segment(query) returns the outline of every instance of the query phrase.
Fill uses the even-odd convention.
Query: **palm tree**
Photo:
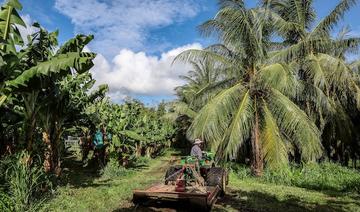
[[[302,98],[296,101],[318,125],[322,132],[324,144],[330,159],[333,146],[337,155],[344,153],[344,147],[339,148],[338,141],[344,144],[353,146],[352,151],[356,149],[356,139],[354,133],[354,119],[352,114],[360,109],[360,77],[346,61],[345,55],[349,52],[353,53],[357,51],[360,43],[360,38],[347,36],[349,28],[343,28],[335,39],[331,37],[331,32],[348,9],[349,10],[356,2],[356,0],[343,0],[326,16],[316,24],[314,24],[315,14],[312,1],[288,0],[283,1],[275,0],[270,1],[265,1],[265,5],[294,27],[290,29],[283,27],[279,34],[285,39],[283,43],[285,48],[273,52],[273,57],[274,61],[282,61],[291,62],[294,67],[298,70],[298,74],[304,85],[302,92]]]
[[[224,44],[210,47],[204,50],[189,50],[180,54],[176,59],[188,61],[201,58],[210,59],[222,67],[222,71],[226,72],[227,77],[221,85],[225,87],[203,107],[195,118],[188,132],[191,138],[202,137],[211,144],[212,149],[216,151],[218,159],[231,159],[236,157],[240,148],[250,141],[252,151],[252,170],[255,175],[262,175],[263,161],[270,167],[277,167],[288,163],[288,153],[296,147],[299,151],[304,162],[314,160],[320,156],[322,151],[320,140],[320,134],[317,128],[305,113],[290,99],[295,98],[300,85],[297,80],[295,70],[285,63],[267,63],[271,41],[271,36],[273,24],[287,23],[278,17],[269,16],[269,12],[257,8],[253,9],[246,9],[242,0],[220,1],[221,9],[213,20],[209,20],[200,27],[204,35],[217,34]]]
[[[189,109],[193,111],[197,111],[204,106],[207,101],[216,91],[213,90],[218,87],[218,83],[219,79],[226,77],[222,75],[222,73],[217,69],[216,64],[209,60],[201,60],[196,62],[194,61],[190,61],[191,66],[192,64],[193,69],[191,70],[185,75],[180,76],[180,78],[186,81],[186,84],[175,88],[176,91],[182,103],[187,103]],[[181,104],[179,101],[179,108]]]

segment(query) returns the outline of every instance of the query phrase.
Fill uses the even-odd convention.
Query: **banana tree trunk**
[[[24,102],[26,118],[25,119],[25,140],[23,141],[27,142],[27,149],[30,153],[32,150],[32,148],[34,140],[34,134],[36,127],[37,116],[39,108],[36,102],[37,102],[38,92],[34,90],[34,92],[23,94],[22,99],[23,97]]]
[[[61,140],[61,135],[62,133],[61,126],[56,120],[55,122],[46,128],[42,134],[42,139],[46,147],[45,149],[44,156],[44,169],[46,173],[53,173],[57,176],[60,176],[61,172],[61,165],[59,149],[60,144]]]
[[[263,163],[261,151],[259,131],[259,119],[256,107],[255,105],[255,124],[252,133],[251,143],[252,149],[252,163],[251,167],[253,175],[257,176],[261,176],[263,172]]]
[[[136,157],[140,157],[141,155],[142,147],[141,142],[137,142],[135,145],[136,149]]]
[[[146,154],[145,153],[146,157],[151,157],[152,151],[152,146],[147,146],[149,147],[145,147],[146,151],[145,150]]]
[[[36,126],[36,124],[35,113],[33,113],[30,120],[29,121],[30,123],[27,128],[26,131],[25,141],[27,142],[27,148],[28,152],[31,152],[32,150],[33,143],[34,137],[34,133]]]
[[[52,171],[53,165],[52,160],[53,154],[53,150],[50,138],[50,133],[48,131],[44,131],[42,134],[42,139],[46,147],[45,149],[44,156],[44,169],[46,173],[50,173]]]
[[[61,138],[62,131],[61,126],[58,125],[60,124],[56,124],[55,127],[53,143],[52,148],[53,148],[52,163],[54,166],[52,171],[54,172],[56,176],[60,176],[61,174],[61,163],[60,156]]]

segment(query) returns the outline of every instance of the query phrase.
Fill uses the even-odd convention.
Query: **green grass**
[[[131,204],[132,190],[138,188],[144,188],[158,181],[162,178],[167,166],[167,162],[168,157],[164,156],[157,159],[149,161],[148,166],[135,171],[131,171],[125,175],[109,179],[93,176],[87,176],[92,179],[89,179],[85,176],[81,176],[82,173],[78,172],[77,174],[79,179],[74,181],[77,183],[67,185],[59,188],[56,193],[55,197],[45,204],[43,211],[75,211],[79,212],[84,211],[111,211],[123,209],[130,209],[134,206]]]
[[[149,161],[146,166],[139,169],[130,171],[110,179],[92,173],[85,169],[76,170],[70,173],[70,179],[68,184],[57,189],[56,195],[45,204],[42,211],[133,211],[134,207],[131,202],[132,194],[132,190],[136,188],[145,188],[152,184],[161,180],[169,163],[170,157],[170,152],[166,155]],[[307,188],[302,188],[286,185],[280,185],[249,177],[240,178],[238,174],[230,173],[230,180],[227,194],[224,199],[219,199],[214,207],[214,211],[322,211],[360,211],[360,196],[357,192],[327,191],[319,191]]]
[[[360,197],[358,193],[350,192],[326,191],[318,191],[302,188],[290,186],[286,186],[260,182],[256,179],[252,178],[241,180],[235,174],[231,174],[230,178],[228,195],[215,207],[216,211],[285,211],[360,211]]]

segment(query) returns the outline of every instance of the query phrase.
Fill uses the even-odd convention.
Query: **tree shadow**
[[[296,196],[292,195],[288,195],[284,200],[280,200],[274,196],[263,192],[253,191],[231,190],[224,198],[218,201],[213,211],[226,211],[230,210],[247,211],[266,211],[270,212],[287,211],[291,212],[324,211],[349,211],[344,206],[350,203],[360,205],[355,200],[351,202],[340,200],[339,201],[336,197],[328,199],[325,204],[321,204],[311,203],[307,202]]]
[[[94,187],[103,186],[107,186],[105,185],[108,180],[101,181],[101,183],[94,183],[94,180],[101,177],[100,172],[100,168],[94,159],[90,159],[87,166],[84,166],[82,162],[76,156],[73,151],[69,151],[64,158],[63,165],[63,171],[62,175],[60,179],[59,186],[69,185],[74,188]]]
[[[350,203],[360,205],[354,198],[352,202],[337,199],[336,197],[329,197],[325,203],[319,204],[307,202],[298,197],[293,195],[288,195],[284,200],[280,200],[273,195],[266,193],[254,191],[230,190],[223,198],[219,198],[211,211],[217,212],[228,211],[257,212],[277,212],[281,211],[292,212],[308,212],[312,211],[327,212],[332,212],[334,211],[343,212],[350,210],[345,206]],[[161,211],[172,212],[195,211],[188,203],[182,202],[165,202],[149,201],[144,203],[141,205],[133,205],[133,204],[122,206],[112,212],[128,212],[132,211],[139,212],[146,212]]]
[[[197,211],[201,211],[201,208],[196,208],[192,207],[188,201],[181,201],[177,202],[173,201],[163,201],[149,200],[145,202],[144,202],[140,205],[133,205],[133,204],[126,206],[122,206],[122,207],[112,211],[113,212],[131,212],[129,211],[136,212],[151,212],[155,211],[160,212],[158,211],[175,212],[180,212]]]

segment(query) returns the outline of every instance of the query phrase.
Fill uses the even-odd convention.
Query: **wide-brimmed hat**
[[[203,141],[199,139],[195,139],[194,144],[199,144],[203,143]]]

